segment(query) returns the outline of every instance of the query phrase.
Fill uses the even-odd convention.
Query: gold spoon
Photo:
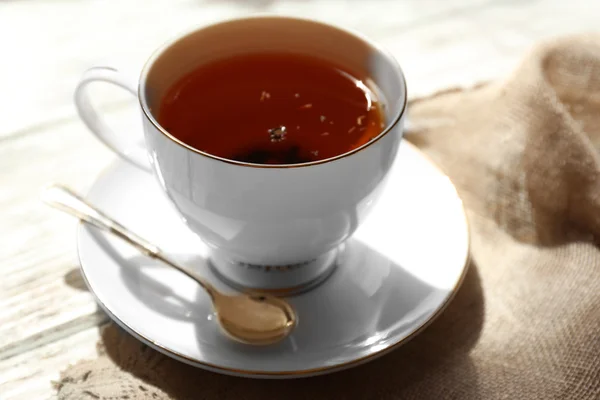
[[[141,238],[95,208],[69,189],[60,185],[49,185],[42,193],[42,200],[49,205],[75,216],[82,220],[119,237],[132,245],[149,257],[159,260],[197,281],[207,292],[211,299],[221,327],[224,332],[233,339],[240,342],[253,345],[266,345],[276,343],[289,335],[295,326],[297,318],[295,312],[287,301],[267,294],[249,292],[237,295],[227,295],[222,293],[201,277],[192,271],[174,263],[164,256],[158,247]]]

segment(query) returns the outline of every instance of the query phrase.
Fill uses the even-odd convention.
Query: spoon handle
[[[151,257],[155,257],[160,255],[160,249],[132,232],[97,209],[88,203],[81,197],[68,188],[58,184],[54,184],[45,188],[42,194],[42,199],[46,204],[77,217],[82,220],[91,224],[100,229],[113,233],[137,248],[145,254]]]
[[[52,184],[44,189],[41,196],[43,201],[47,204],[62,211],[75,216],[80,219],[100,229],[113,234],[119,237],[135,247],[147,256],[157,259],[180,271],[198,282],[208,292],[211,297],[215,296],[215,291],[211,285],[193,272],[176,264],[164,256],[159,248],[121,225],[87,202],[81,197],[65,186],[57,184]]]

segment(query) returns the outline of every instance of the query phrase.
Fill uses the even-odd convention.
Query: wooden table
[[[5,0],[0,3],[0,201],[0,358],[0,399],[45,399],[55,397],[51,383],[67,365],[83,358],[94,357],[99,326],[108,322],[108,317],[99,310],[79,274],[75,242],[75,221],[42,205],[38,198],[39,189],[48,182],[59,181],[84,192],[115,156],[89,134],[77,117],[72,102],[73,89],[82,71],[95,64],[108,63],[134,70],[139,68],[151,50],[167,38],[183,30],[225,18],[259,12],[271,12],[313,16],[362,31],[389,48],[401,63],[408,81],[410,98],[422,96],[449,86],[466,86],[507,74],[532,44],[541,39],[564,34],[588,31],[598,27],[600,3],[594,1],[462,0],[312,0],[281,1],[259,0],[195,0],[145,1]],[[111,87],[98,87],[99,104],[110,114],[115,126],[130,131],[138,128],[140,118],[133,109],[135,101],[126,94]]]

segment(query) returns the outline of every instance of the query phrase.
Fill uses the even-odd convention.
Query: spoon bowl
[[[234,296],[224,296],[219,300],[214,302],[218,319],[225,332],[233,339],[244,343],[258,345],[266,345],[278,342],[288,336],[295,326],[296,322],[295,312],[287,302],[274,296],[248,293]]]

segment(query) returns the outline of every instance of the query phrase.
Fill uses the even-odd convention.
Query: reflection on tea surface
[[[190,146],[207,153],[232,160],[262,164],[294,164],[320,160],[346,153],[368,142],[382,131],[384,118],[376,91],[369,89],[363,81],[364,77],[354,77],[352,73],[326,61],[293,53],[263,53],[242,55],[218,61],[202,66],[185,76],[170,89],[162,101],[158,120],[169,133]]]

